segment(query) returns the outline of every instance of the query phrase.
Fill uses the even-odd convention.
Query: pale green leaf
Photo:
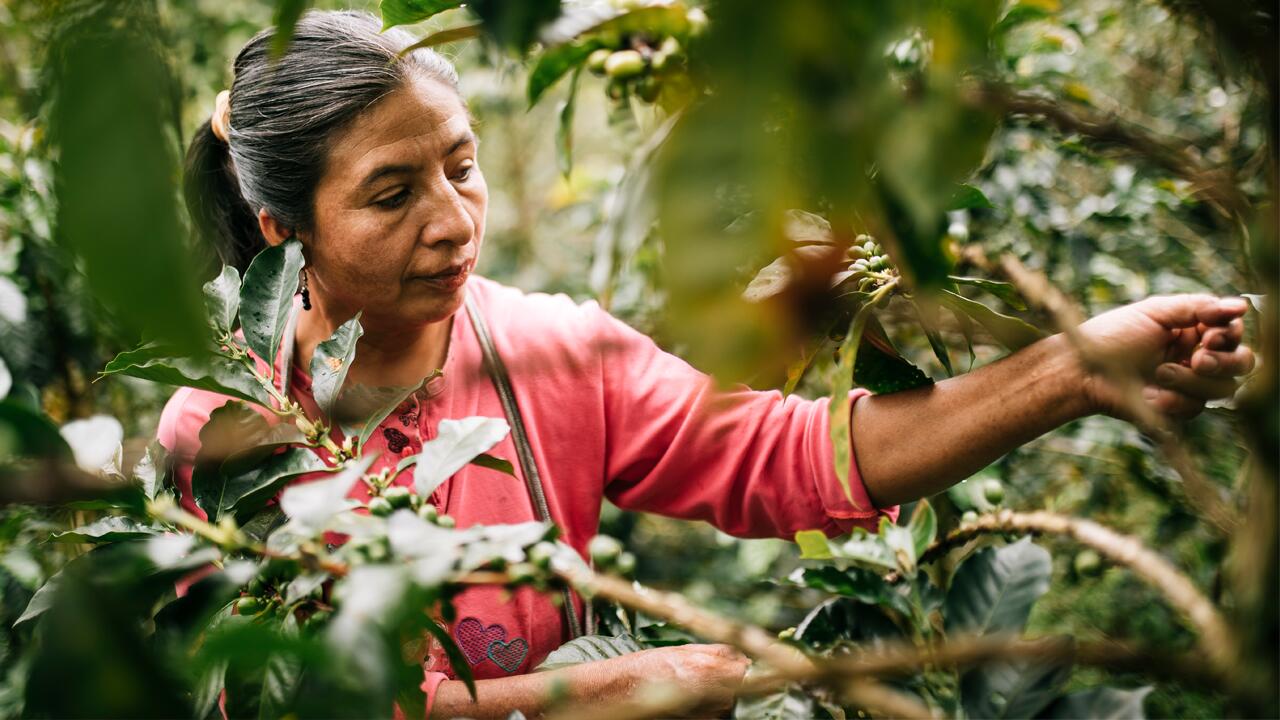
[[[355,357],[357,342],[363,334],[363,329],[359,322],[359,312],[356,316],[340,325],[330,338],[317,345],[310,364],[313,395],[320,409],[328,416],[332,415],[339,394]]]
[[[414,487],[420,497],[427,498],[446,480],[460,470],[478,455],[487,451],[508,435],[510,429],[506,421],[500,418],[488,418],[476,416],[459,420],[445,419],[439,423],[437,437],[425,442],[419,455],[414,474]]]
[[[274,362],[292,306],[304,261],[301,244],[295,237],[281,244],[263,249],[253,260],[245,274],[241,289],[239,314],[246,343],[258,357],[269,365]]]

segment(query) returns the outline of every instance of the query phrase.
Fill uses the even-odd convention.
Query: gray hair
[[[416,39],[400,28],[382,32],[380,20],[368,13],[351,11],[310,11],[297,22],[289,49],[278,59],[270,55],[274,28],[258,32],[241,50],[234,63],[234,77],[230,90],[230,129],[227,142],[220,141],[206,121],[195,134],[188,149],[185,173],[186,201],[195,229],[217,252],[223,262],[244,269],[265,244],[257,220],[257,210],[264,207],[273,218],[295,231],[312,228],[315,189],[325,168],[330,139],[378,101],[404,85],[415,71],[457,89],[458,74],[449,61],[427,48],[400,55]]]

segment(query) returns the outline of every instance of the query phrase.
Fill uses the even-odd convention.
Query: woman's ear
[[[267,243],[271,246],[278,246],[291,236],[290,229],[286,227],[269,214],[266,208],[259,209],[258,218],[260,230]]]

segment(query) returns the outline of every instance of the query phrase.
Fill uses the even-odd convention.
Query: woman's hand
[[[732,646],[720,644],[690,644],[681,646],[650,649],[617,658],[626,673],[638,684],[649,682],[668,682],[700,695],[705,699],[701,704],[689,712],[690,717],[726,717],[733,706],[735,695],[751,662],[748,658]]]
[[[1206,401],[1232,396],[1238,386],[1237,377],[1252,370],[1255,360],[1250,348],[1242,344],[1243,326],[1242,317],[1248,306],[1243,298],[1221,298],[1209,295],[1178,295],[1152,297],[1102,314],[1082,324],[1079,329],[1082,336],[1108,365],[1132,368],[1144,380],[1143,398],[1159,412],[1174,418],[1190,418],[1202,411]],[[1100,374],[1086,375],[1085,392],[1098,412],[1127,418],[1120,390]]]

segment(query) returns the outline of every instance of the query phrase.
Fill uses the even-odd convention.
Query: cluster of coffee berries
[[[868,235],[864,234],[858,236],[845,253],[850,262],[849,268],[860,292],[870,290],[888,280],[896,273],[887,253],[875,239]]]
[[[390,486],[377,491],[377,495],[371,497],[367,504],[370,514],[379,517],[387,517],[397,510],[406,509],[414,511],[419,517],[442,527],[451,528],[456,527],[456,522],[452,517],[440,514],[437,508],[407,487],[403,486]]]
[[[286,609],[284,597],[288,586],[300,573],[300,565],[295,560],[284,558],[273,558],[264,562],[245,589],[246,594],[236,600],[235,609],[238,614],[266,619],[280,615]],[[292,608],[302,608],[309,625],[324,622],[328,616],[327,611],[314,609],[317,605],[323,607],[323,587],[317,584],[303,597],[294,599],[295,604],[298,599],[312,601],[311,605],[291,605]]]
[[[636,560],[633,554],[624,550],[622,544],[617,540],[611,537],[603,535],[598,535],[589,542],[588,553],[596,569],[603,572],[613,572],[626,576],[634,572]]]
[[[655,47],[639,36],[633,36],[628,40],[629,46],[622,49],[600,48],[591,53],[586,60],[587,69],[594,74],[608,78],[607,93],[611,100],[621,102],[632,95],[647,103],[654,103],[658,98],[664,76],[681,65],[684,60],[683,49],[675,37],[666,37]]]
[[[999,505],[1005,500],[1005,490],[1000,480],[993,478],[988,478],[970,488],[971,498],[980,498],[986,505],[994,507]],[[975,522],[979,519],[979,515],[976,511],[971,509],[964,512],[960,519],[961,524],[969,524]],[[981,501],[973,504],[982,505]]]

